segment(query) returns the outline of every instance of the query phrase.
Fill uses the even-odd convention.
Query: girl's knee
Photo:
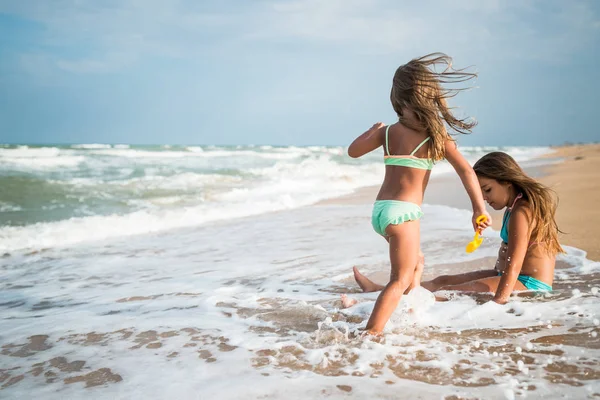
[[[393,279],[389,281],[388,285],[392,290],[396,291],[400,294],[404,293],[404,292],[409,286],[412,282],[412,279],[408,279],[405,277],[401,277],[403,278]]]

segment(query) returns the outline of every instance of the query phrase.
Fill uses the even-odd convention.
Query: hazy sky
[[[461,94],[450,103],[460,107],[461,113],[475,116],[479,122],[474,134],[460,142],[465,145],[541,145],[600,140],[598,128],[600,41],[600,0],[455,0],[451,1],[347,0],[0,0],[0,142],[29,143],[317,144],[345,145],[376,121],[396,122],[389,100],[389,90],[395,69],[412,58],[439,50],[452,56],[457,67],[474,65],[479,77],[473,90]]]

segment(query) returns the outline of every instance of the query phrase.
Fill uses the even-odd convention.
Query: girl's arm
[[[385,125],[381,122],[377,122],[369,129],[354,140],[350,145],[348,149],[348,155],[353,158],[358,158],[374,150],[383,144],[383,139],[385,130],[383,129]]]
[[[501,273],[505,271],[506,267],[506,254],[508,245],[507,245],[503,242],[502,242],[498,251],[498,255],[496,263],[494,268],[496,271]]]
[[[522,267],[528,248],[530,234],[529,229],[530,224],[528,215],[525,207],[517,207],[511,212],[508,231],[509,237],[509,241],[506,260],[506,266],[503,274],[501,278],[495,295],[493,300],[497,303],[502,304],[506,303],[512,292]]]
[[[482,193],[475,173],[472,167],[462,155],[457,148],[456,142],[447,139],[445,149],[445,157],[453,167],[459,176],[468,195],[471,201],[473,212],[472,224],[475,230],[482,230],[492,225],[492,218],[486,210]],[[475,221],[479,215],[484,215],[488,218],[485,222],[478,224]]]

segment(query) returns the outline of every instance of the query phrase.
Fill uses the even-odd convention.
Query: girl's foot
[[[346,294],[342,294],[341,296],[342,308],[347,308],[351,307],[357,303],[357,301],[356,299],[348,298]]]
[[[357,267],[353,267],[354,277],[356,281],[359,286],[363,291],[364,292],[373,292],[378,291],[382,289],[382,286],[376,284],[360,273]]]
[[[377,332],[369,330],[364,330],[361,335],[361,339],[368,339],[375,342],[379,343],[383,343],[384,336],[382,332]]]

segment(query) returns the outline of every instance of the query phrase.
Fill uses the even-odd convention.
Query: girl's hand
[[[370,130],[376,130],[380,128],[385,126],[385,124],[381,122],[377,122],[368,130],[372,131]]]
[[[480,232],[480,233],[484,230],[492,225],[492,219],[489,213],[485,210],[481,211],[477,211],[473,213],[472,222],[474,230]],[[478,224],[476,221],[479,216],[480,216],[483,215],[487,218],[486,219]]]

